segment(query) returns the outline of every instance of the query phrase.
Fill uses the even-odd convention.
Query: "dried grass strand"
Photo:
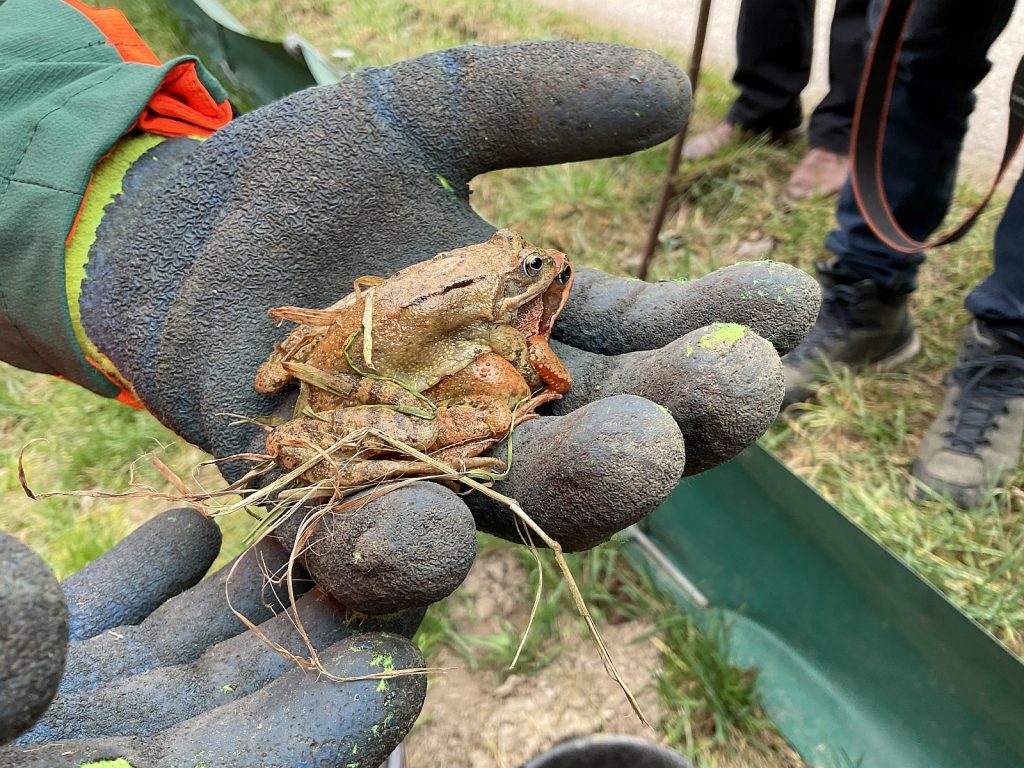
[[[442,472],[449,472],[461,482],[509,508],[511,512],[551,550],[569,590],[578,613],[584,620],[597,647],[606,672],[619,686],[640,721],[649,728],[654,728],[644,714],[637,699],[621,676],[586,604],[564,557],[560,544],[546,533],[522,508],[516,500],[498,492],[472,478],[466,473],[458,473],[452,468],[378,430],[368,429],[366,431],[424,461],[433,464]]]

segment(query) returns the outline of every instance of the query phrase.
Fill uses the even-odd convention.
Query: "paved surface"
[[[1007,104],[1010,84],[1016,66],[1024,51],[1024,3],[1020,3],[1007,28],[991,50],[993,69],[978,89],[978,104],[973,115],[962,158],[964,169],[986,184],[993,176],[1004,147],[1008,114]],[[539,0],[542,4],[571,11],[598,21],[609,23],[656,46],[673,47],[688,56],[692,47],[698,7],[698,0],[635,0],[629,3],[618,0]],[[713,0],[703,61],[705,65],[730,74],[735,62],[735,28],[740,0]],[[828,31],[835,0],[826,0],[818,5],[811,83],[804,93],[804,105],[812,108],[827,91],[827,63]],[[1019,155],[1014,164],[1014,171],[1008,174],[1010,183],[1016,179],[1024,161]]]

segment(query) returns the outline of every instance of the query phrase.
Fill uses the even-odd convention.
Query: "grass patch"
[[[737,668],[730,661],[730,626],[721,614],[710,612],[701,626],[688,613],[680,612],[674,604],[662,596],[659,600],[658,636],[656,642],[662,653],[664,669],[656,685],[667,710],[662,725],[664,737],[700,765],[717,765],[720,755],[732,756],[742,752],[755,752],[769,765],[784,768],[804,766],[803,762],[778,734],[763,713],[756,690],[757,670]]]
[[[585,623],[577,617],[566,585],[548,552],[540,551],[540,570],[532,555],[524,548],[481,533],[478,537],[478,559],[503,550],[511,550],[528,578],[529,586],[523,595],[532,596],[542,578],[544,587],[544,597],[535,616],[528,641],[523,648],[516,665],[516,672],[536,671],[544,668],[560,654],[567,633],[581,637],[587,634]],[[568,553],[565,557],[582,595],[596,622],[600,625],[645,617],[651,598],[647,585],[624,561],[619,543],[611,542],[584,553]],[[457,652],[473,667],[508,672],[520,644],[524,627],[519,621],[502,616],[498,618],[499,627],[496,631],[468,638],[452,630],[452,606],[450,599],[431,606],[415,639],[427,655],[443,646]],[[529,608],[529,598],[523,604]]]
[[[37,491],[82,490],[127,491],[133,470],[135,482],[174,492],[144,457],[153,453],[181,477],[190,477],[193,468],[207,456],[182,441],[149,415],[97,396],[72,384],[18,370],[0,363],[0,491],[5,502],[0,510],[0,529],[13,534],[40,552],[60,578],[78,570],[151,516],[173,505],[169,503],[136,499],[101,499],[85,497],[58,497],[33,502],[23,494],[18,478],[18,456],[22,447],[36,438],[46,440],[28,447],[24,455],[28,483]],[[238,549],[245,520],[223,520],[226,540],[224,558]],[[211,484],[218,481],[210,472],[201,477]]]

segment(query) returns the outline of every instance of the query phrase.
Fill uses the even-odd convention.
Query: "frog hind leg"
[[[277,320],[285,320],[298,324],[283,340],[276,344],[272,352],[258,370],[254,380],[255,389],[262,394],[274,394],[280,391],[294,378],[282,364],[287,361],[305,362],[336,321],[346,315],[347,308],[355,299],[351,296],[347,296],[327,309],[310,309],[288,306],[274,308],[269,311],[270,316]]]
[[[319,457],[324,460],[313,466],[348,463],[351,459],[362,460],[376,458],[383,453],[396,452],[396,446],[376,435],[383,434],[420,451],[435,443],[436,426],[432,420],[407,415],[393,410],[363,406],[356,406],[326,412],[315,417],[298,417],[276,427],[267,435],[266,451],[285,471],[291,471]],[[303,477],[311,476],[308,471]]]
[[[350,454],[346,455],[334,454],[313,465],[303,473],[302,480],[310,485],[325,481],[338,488],[356,488],[402,477],[424,477],[441,475],[445,473],[431,463],[415,460],[379,458],[369,459],[359,459]],[[500,461],[489,457],[447,457],[446,463],[457,472],[487,471],[492,472],[503,470],[505,465]],[[284,464],[298,467],[321,453],[308,446],[280,446],[280,461]]]
[[[342,487],[352,487],[370,485],[383,481],[404,477],[426,477],[443,475],[442,471],[430,463],[412,460],[399,460],[379,459],[377,460],[355,461],[345,462],[337,467],[338,473],[334,476]],[[479,471],[493,472],[501,462],[488,457],[469,457],[448,462],[452,469],[460,473]]]
[[[307,445],[315,451],[329,449],[339,441],[352,440],[352,450],[362,451],[369,449],[376,451],[395,450],[391,443],[378,437],[372,433],[384,434],[415,449],[422,450],[436,443],[437,427],[434,421],[402,413],[391,409],[368,406],[354,406],[319,413],[314,417],[301,417],[290,420],[272,429],[267,439],[268,452],[275,456],[274,447],[286,445]]]

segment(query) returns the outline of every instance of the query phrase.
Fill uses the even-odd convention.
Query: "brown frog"
[[[560,397],[571,386],[570,374],[548,344],[552,327],[568,296],[573,276],[571,262],[559,251],[536,248],[513,231],[499,230],[486,242],[449,251],[401,270],[389,279],[359,278],[353,292],[327,310],[305,310],[289,307],[272,310],[271,315],[299,323],[261,366],[254,380],[257,392],[277,393],[294,378],[302,384],[295,418],[270,432],[266,450],[284,469],[292,469],[320,455],[345,436],[362,429],[374,429],[462,470],[499,468],[502,462],[479,455],[506,436],[513,426],[533,416],[537,406]],[[433,474],[438,471],[427,463],[413,460],[385,441],[368,436],[354,446],[338,450],[302,475],[309,482],[332,478],[338,486],[351,487],[401,475]]]

